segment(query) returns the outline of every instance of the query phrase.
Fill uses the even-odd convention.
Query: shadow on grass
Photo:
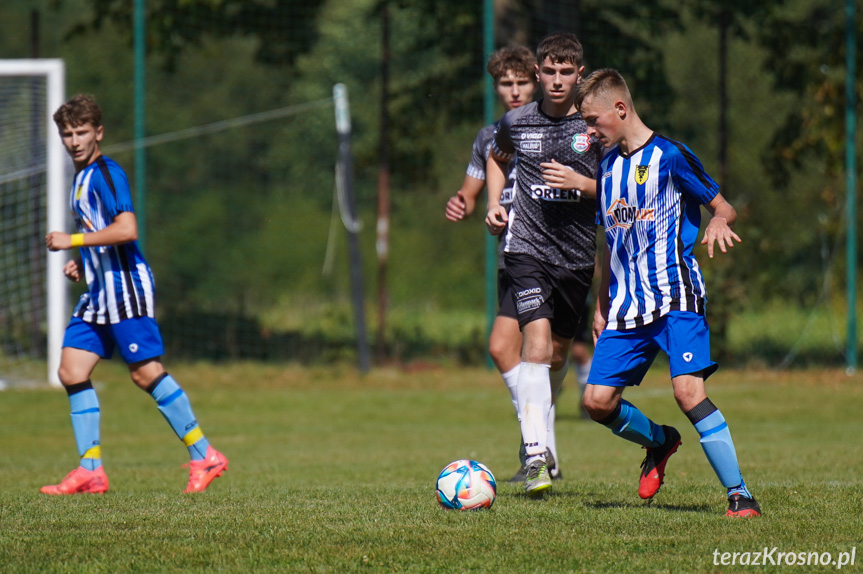
[[[642,509],[656,509],[676,512],[709,513],[715,512],[715,506],[708,504],[676,504],[658,503],[652,500],[643,502],[604,500],[598,499],[600,495],[592,494],[586,494],[582,492],[563,490],[554,490],[537,499],[532,499],[524,493],[520,484],[507,483],[509,487],[499,488],[498,494],[533,502],[547,502],[555,500],[569,500],[580,503],[589,508],[596,509],[619,509],[623,510]]]
[[[586,501],[582,503],[588,507],[598,509],[657,509],[677,512],[710,513],[715,511],[713,506],[708,504],[686,505],[657,503],[652,501],[648,501],[639,503],[632,502],[606,501]]]

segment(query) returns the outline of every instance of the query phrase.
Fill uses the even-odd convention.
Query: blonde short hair
[[[582,80],[578,87],[575,103],[579,109],[586,98],[590,96],[594,97],[601,96],[608,93],[614,93],[615,95],[624,99],[628,105],[632,105],[631,95],[624,79],[620,73],[614,69],[607,68],[594,71]]]

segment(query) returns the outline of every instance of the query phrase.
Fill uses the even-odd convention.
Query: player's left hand
[[[542,171],[542,177],[550,187],[561,189],[578,189],[577,173],[571,168],[552,159],[551,162],[545,162],[540,164]]]
[[[742,242],[741,238],[728,226],[727,221],[724,217],[717,217],[712,217],[705,230],[704,236],[701,242],[702,245],[707,245],[708,257],[714,258],[714,244],[718,245],[721,252],[726,253],[728,248],[734,247],[734,239],[739,243]]]
[[[47,248],[51,251],[56,251],[65,250],[71,248],[71,235],[66,233],[54,231],[48,234],[45,239]]]
[[[77,261],[73,260],[68,260],[64,267],[64,275],[71,281],[75,282],[79,282],[81,278],[82,274],[82,270],[80,265]]]

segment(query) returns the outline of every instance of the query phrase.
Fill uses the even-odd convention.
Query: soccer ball
[[[467,510],[478,510],[491,507],[496,497],[496,481],[490,470],[483,464],[473,460],[457,460],[447,465],[439,474],[436,485],[436,499],[444,509]]]

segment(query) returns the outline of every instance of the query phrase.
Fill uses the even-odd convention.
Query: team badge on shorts
[[[136,353],[138,350],[138,345],[135,343],[133,343],[129,345],[128,348],[131,353]]]
[[[588,151],[590,147],[590,139],[588,135],[582,133],[580,134],[575,134],[572,139],[571,146],[573,150],[577,153],[582,154]]]

